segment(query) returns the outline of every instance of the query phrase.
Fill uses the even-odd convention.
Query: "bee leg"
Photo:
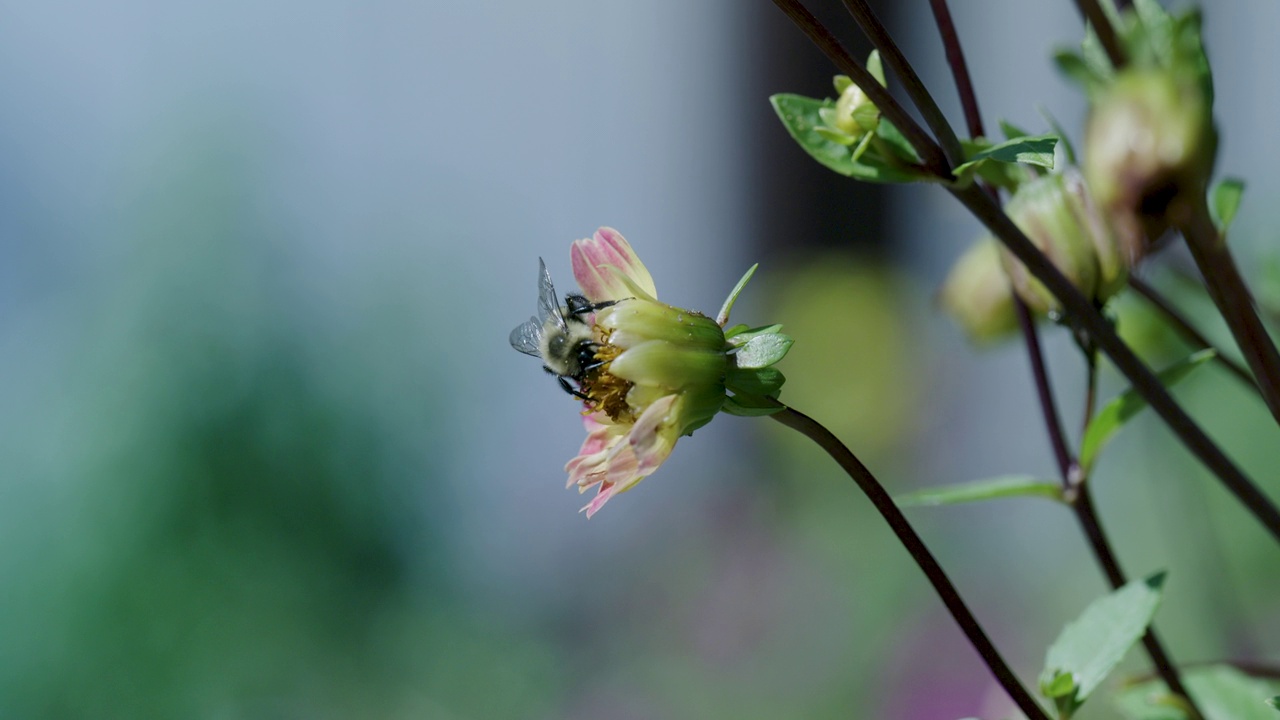
[[[600,310],[617,304],[621,300],[612,300],[592,303],[584,296],[577,293],[566,295],[566,307],[572,315],[581,315]]]
[[[558,375],[558,381],[561,387],[568,393],[584,401],[590,401],[590,398],[579,390],[571,386],[566,378]]]

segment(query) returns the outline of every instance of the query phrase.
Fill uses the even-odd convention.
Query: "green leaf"
[[[1143,635],[1158,607],[1165,575],[1162,571],[1145,579],[1131,582],[1090,604],[1078,619],[1068,624],[1047,651],[1045,667],[1039,679],[1042,692],[1055,700],[1063,717],[1070,716],[1092,693],[1123,658],[1128,649]],[[1070,677],[1069,683],[1061,678],[1065,675]]]
[[[770,398],[747,395],[732,395],[726,397],[722,410],[728,414],[745,417],[754,417],[774,414],[787,408],[786,406]]]
[[[1063,500],[1061,486],[1057,483],[1042,481],[1030,476],[1003,476],[966,483],[926,489],[913,492],[895,498],[895,502],[900,506],[930,506],[947,505],[1010,497],[1043,497],[1059,501]]]
[[[780,333],[761,333],[753,336],[733,354],[734,363],[738,369],[755,369],[768,367],[781,360],[787,353],[794,341],[790,337]]]
[[[776,324],[751,328],[744,324],[738,324],[725,331],[725,336],[731,345],[738,346],[743,345],[756,336],[766,334],[775,334],[780,332],[783,326],[780,324]]]
[[[876,78],[881,86],[887,86],[886,77],[884,72],[880,55],[878,50],[872,50],[867,59],[866,64],[866,68],[871,75]]]
[[[770,101],[787,131],[808,154],[823,165],[840,174],[868,182],[887,183],[927,181],[932,179],[923,171],[914,172],[910,168],[896,166],[892,160],[886,159],[873,143],[857,162],[853,160],[850,148],[825,137],[816,129],[823,124],[818,112],[823,107],[835,107],[830,100],[818,100],[792,94],[779,94],[771,97]]]
[[[737,298],[751,278],[758,267],[758,263],[751,266],[742,277],[731,291],[716,318],[716,322],[723,327],[727,322],[732,308],[735,303]]]
[[[1280,699],[1274,696],[1277,690],[1275,683],[1253,678],[1226,664],[1183,671],[1183,682],[1204,714],[1204,720],[1276,720],[1276,712],[1267,706],[1274,708]],[[1184,708],[1179,698],[1171,695],[1162,681],[1152,680],[1126,688],[1115,696],[1114,701],[1121,714],[1130,720],[1187,720],[1189,714]]]
[[[1058,138],[1050,133],[1045,135],[1016,137],[979,152],[968,161],[957,167],[954,172],[958,175],[966,169],[986,160],[1010,163],[1021,163],[1051,169],[1054,165],[1054,151]]]
[[[1030,136],[1030,133],[1002,119],[999,122],[999,126],[1007,141],[1022,137]]]
[[[1132,388],[1106,404],[1089,423],[1081,442],[1080,463],[1086,472],[1091,469],[1100,451],[1130,419],[1146,407],[1146,401]],[[1171,387],[1181,381],[1191,372],[1213,358],[1217,353],[1212,349],[1204,349],[1190,355],[1156,374],[1164,387]]]
[[[1267,704],[1276,709],[1280,709],[1280,696],[1276,696],[1268,699]]]
[[[1074,82],[1091,95],[1106,85],[1109,80],[1109,74],[1105,75],[1100,73],[1078,53],[1067,50],[1058,50],[1053,57],[1054,63],[1060,72],[1068,79]]]
[[[1069,137],[1055,117],[1044,106],[1037,106],[1038,111],[1058,137],[1068,165],[1077,166],[1077,156],[1073,145],[1070,141]]]
[[[1211,207],[1214,212],[1214,220],[1220,232],[1225,234],[1236,215],[1240,205],[1244,188],[1244,181],[1237,178],[1224,178],[1210,190]]]
[[[726,387],[734,393],[767,397],[777,396],[785,382],[785,376],[779,371],[771,367],[747,370],[731,367],[726,377]]]

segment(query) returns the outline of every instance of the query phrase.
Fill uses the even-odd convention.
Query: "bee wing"
[[[536,318],[531,319],[513,329],[509,337],[510,344],[515,349],[530,356],[541,357],[540,349],[542,334],[543,323]]]
[[[539,311],[538,318],[544,325],[548,318],[554,318],[558,327],[562,330],[567,330],[567,325],[560,308],[560,302],[557,296],[548,271],[543,260],[539,257],[539,264],[540,268],[538,284],[538,307]],[[541,328],[539,327],[539,337]]]

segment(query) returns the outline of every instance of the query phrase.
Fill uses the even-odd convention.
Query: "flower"
[[[785,408],[776,399],[786,378],[772,366],[786,355],[793,341],[776,325],[751,328],[740,324],[725,329],[732,306],[757,268],[752,266],[729,294],[716,318],[660,302],[651,276],[622,235],[610,228],[600,228],[592,238],[573,242],[571,263],[582,294],[568,294],[561,308],[543,263],[539,275],[539,315],[516,327],[509,336],[513,349],[543,359],[545,370],[559,376],[560,385],[583,402],[582,416],[588,435],[577,455],[565,465],[569,486],[577,485],[581,493],[596,486],[598,495],[583,509],[589,518],[614,496],[628,490],[655,471],[671,453],[678,439],[700,428],[722,411],[741,416],[768,415]]]
[[[627,491],[656,470],[671,453],[679,437],[688,435],[711,420],[725,405],[731,346],[718,322],[704,315],[660,302],[651,276],[622,235],[610,228],[600,228],[592,238],[575,241],[570,252],[574,274],[584,295],[593,304],[614,303],[598,310],[591,322],[597,360],[604,364],[583,378],[579,390],[585,398],[584,423],[588,435],[577,456],[566,465],[569,486],[577,485],[581,493],[594,486],[599,493],[584,509],[589,518],[615,495]]]

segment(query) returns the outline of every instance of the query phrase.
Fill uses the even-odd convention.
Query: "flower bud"
[[[819,110],[819,116],[824,124],[814,129],[827,140],[848,146],[856,144],[879,126],[880,112],[864,91],[847,76],[836,75],[833,84],[839,95],[834,107],[825,107]],[[872,53],[877,62],[873,67],[878,72],[878,56]]]
[[[1006,206],[1006,212],[1014,222],[1068,279],[1088,297],[1099,302],[1105,301],[1123,287],[1131,263],[1122,252],[1115,234],[1105,222],[1080,175],[1071,169],[1064,173],[1043,176],[1021,186]],[[1041,314],[1059,310],[1059,301],[1006,248],[1000,255],[1013,288],[1032,310]]]
[[[1147,238],[1160,235],[1171,223],[1166,213],[1183,193],[1203,193],[1214,158],[1216,136],[1212,125],[1210,101],[1204,81],[1194,71],[1148,67],[1122,70],[1094,100],[1086,130],[1084,172],[1098,202],[1119,234],[1127,262],[1134,263],[1146,250]]]
[[[1002,264],[1000,246],[994,238],[986,237],[976,243],[960,257],[948,275],[939,293],[938,300],[944,311],[958,323],[973,343],[986,344],[1002,338],[1016,330],[1017,324],[1011,285]]]

